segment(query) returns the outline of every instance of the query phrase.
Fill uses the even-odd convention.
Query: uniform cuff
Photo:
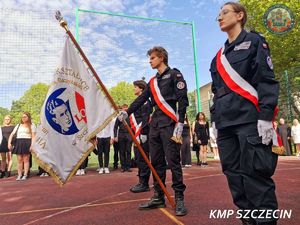
[[[269,110],[264,110],[260,112],[258,118],[259,120],[272,121],[272,120],[274,116],[274,111],[272,110],[273,111]]]

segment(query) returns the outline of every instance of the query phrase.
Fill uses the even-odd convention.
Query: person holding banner
[[[187,214],[187,210],[184,204],[184,192],[186,187],[183,181],[183,177],[180,156],[180,144],[186,110],[188,103],[186,83],[180,71],[176,69],[171,69],[168,65],[168,52],[162,47],[156,46],[146,52],[150,59],[150,64],[152,68],[157,70],[156,74],[150,81],[143,92],[130,106],[127,111],[124,111],[119,114],[119,119],[123,119],[135,112],[150,98],[155,110],[152,116],[150,124],[149,139],[150,156],[152,164],[165,186],[166,172],[167,164],[170,168],[172,173],[172,187],[175,192],[175,199],[176,205],[175,214],[178,216],[183,216]],[[159,185],[158,181],[153,176],[154,182],[154,195],[149,202],[140,205],[138,209],[142,210],[165,207],[164,193]]]
[[[246,9],[240,3],[228,2],[223,5],[217,18],[221,31],[226,32],[228,37],[223,47],[218,52],[212,61],[210,69],[212,78],[212,90],[214,94],[213,105],[211,109],[213,126],[217,128],[217,141],[223,172],[226,176],[234,203],[242,212],[251,210],[251,216],[247,218],[243,215],[241,219],[244,225],[259,224],[277,225],[276,219],[273,213],[278,207],[275,191],[275,184],[271,177],[274,173],[277,163],[278,156],[272,152],[272,145],[271,141],[274,133],[272,122],[277,106],[279,91],[279,84],[275,79],[269,47],[264,37],[255,32],[248,32],[243,29],[247,19]],[[256,215],[257,210],[266,210],[264,215]],[[265,214],[272,211],[271,215]]]
[[[137,139],[140,143],[143,149],[148,157],[149,159],[149,124],[150,116],[152,112],[152,108],[150,100],[148,100],[134,113],[130,114],[130,123],[131,127],[134,132]],[[150,171],[148,166],[136,146],[134,146],[135,154],[138,170],[139,182],[130,189],[131,192],[136,193],[150,191],[149,185]],[[144,80],[137,80],[133,82],[134,88],[134,93],[136,96],[140,96],[145,88],[146,88],[147,84]]]

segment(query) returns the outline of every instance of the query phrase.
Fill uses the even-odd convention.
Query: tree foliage
[[[298,94],[299,96],[298,102],[300,100],[300,96],[299,92],[300,86],[299,70],[300,66],[300,48],[299,35],[300,29],[299,25],[300,11],[300,0],[259,0],[261,1],[253,0],[240,0],[240,3],[246,7],[248,15],[248,21],[246,25],[246,29],[253,29],[263,34],[267,41],[270,47],[272,60],[276,77],[280,82],[280,86],[281,86],[279,103],[280,113],[288,119],[291,106],[292,105],[293,111],[299,118],[300,113],[295,104],[295,99],[292,97]],[[284,34],[278,35],[270,33],[264,25],[263,18],[266,11],[275,4],[285,4],[293,12],[295,19],[295,27],[290,31]],[[286,76],[286,71],[288,71],[288,78]],[[291,101],[290,105],[286,104]]]
[[[192,123],[195,119],[197,112],[196,106],[197,108],[196,101],[196,95],[195,90],[194,92],[190,92],[188,93],[189,105],[187,108],[187,115],[190,123]]]
[[[29,90],[27,90],[24,94],[19,100],[15,101],[13,101],[11,109],[11,115],[12,115],[14,119],[14,123],[18,123],[22,112],[28,112],[30,113],[32,117],[32,121],[36,124],[39,122],[40,118],[40,112],[46,96],[49,86],[45,84],[41,83],[39,83],[31,86]]]
[[[120,106],[124,104],[130,105],[136,97],[134,94],[133,89],[134,88],[133,84],[128,83],[124,81],[120,81],[122,82],[117,83],[117,85],[109,89],[109,93],[110,93],[113,99],[116,103],[116,104]]]

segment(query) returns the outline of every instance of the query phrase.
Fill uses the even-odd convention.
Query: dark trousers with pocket
[[[258,135],[257,127],[257,123],[246,123],[248,124],[237,125],[218,130],[218,135],[217,142],[219,149],[220,158],[223,172],[226,176],[233,200],[236,206],[243,210],[260,210],[265,209],[272,210],[276,210],[278,207],[275,191],[275,184],[271,177],[274,173],[276,168],[278,156],[272,152],[271,145],[266,145],[262,144],[261,139]],[[272,218],[270,219],[254,219],[258,222],[266,222],[276,219]]]
[[[180,144],[176,143],[170,139],[172,137],[175,125],[175,123],[165,127],[160,127],[150,124],[149,143],[151,162],[153,166],[163,183],[165,184],[166,176],[166,171],[167,165],[171,169],[172,175],[172,188],[174,189],[176,197],[182,197],[186,187],[183,181],[183,177],[181,165],[180,150]],[[161,193],[162,191],[156,179],[153,176],[154,182],[154,188],[156,192]]]
[[[135,154],[138,170],[138,175],[141,180],[145,181],[145,182],[147,185],[149,180],[150,174],[150,169],[143,157],[141,153],[139,151],[135,145],[134,150],[135,150]],[[141,147],[143,148],[145,154],[146,154],[149,160],[149,141],[148,139],[145,143],[141,143]]]
[[[131,153],[132,141],[130,136],[126,134],[127,135],[119,135],[118,139],[120,155],[120,159],[121,167],[123,170],[127,170],[130,169]]]
[[[97,146],[98,150],[98,158],[99,166],[100,168],[107,167],[108,167],[109,163],[109,159],[110,145],[110,137],[106,137],[108,138],[97,138],[98,142]],[[103,154],[104,156],[104,164],[103,161]]]

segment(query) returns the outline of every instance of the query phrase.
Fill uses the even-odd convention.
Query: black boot
[[[0,179],[4,178],[5,174],[4,170],[2,173],[1,171],[0,178]]]
[[[175,215],[178,216],[185,216],[187,213],[187,209],[185,207],[184,202],[184,198],[183,193],[179,192],[175,192],[175,200],[176,204]]]
[[[256,225],[256,224],[255,220],[251,219],[241,219],[242,223],[242,225]]]
[[[150,191],[149,185],[141,184],[143,183],[139,183],[137,184],[130,189],[131,192],[135,193],[146,192]]]
[[[149,179],[149,177],[139,177],[139,183],[134,186],[130,189],[131,192],[136,193],[145,192],[150,191],[149,184],[148,185]]]
[[[255,224],[259,225],[277,225],[277,220],[273,220],[275,221],[263,222],[259,222]]]
[[[164,195],[161,193],[159,193],[155,192],[153,197],[151,198],[149,202],[142,204],[139,205],[139,210],[146,210],[158,208],[164,208],[166,207],[165,202]]]

